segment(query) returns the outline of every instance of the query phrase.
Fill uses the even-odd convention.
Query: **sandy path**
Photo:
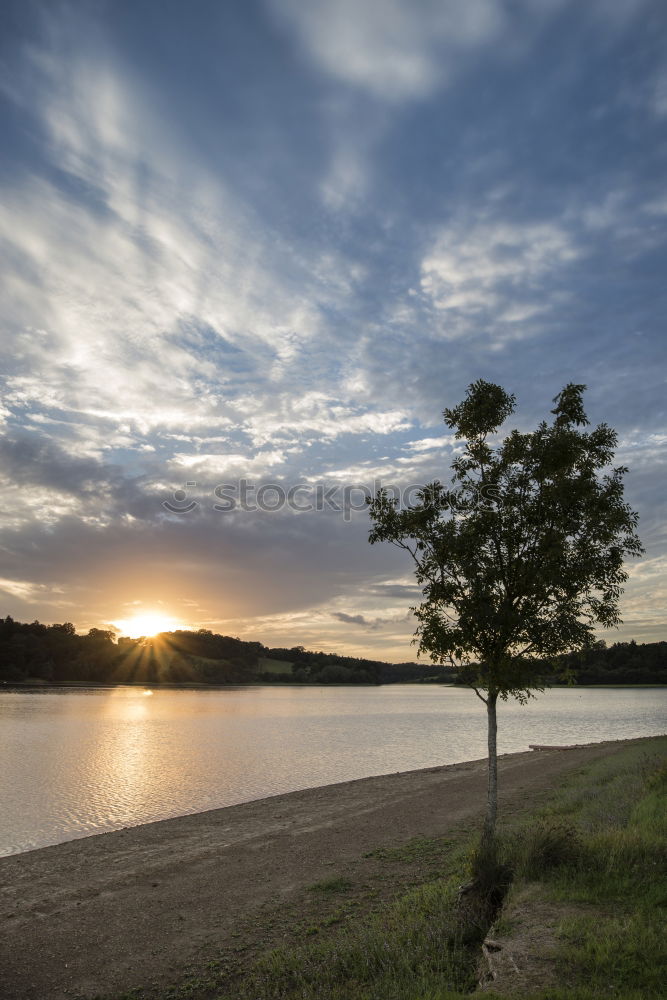
[[[209,946],[226,946],[238,920],[277,895],[284,897],[332,873],[331,860],[343,862],[373,848],[402,843],[413,836],[435,836],[478,816],[485,789],[485,762],[480,761],[370,778],[298,792],[92,837],[0,859],[0,995],[7,1000],[69,1000],[156,983],[174,983],[184,966]],[[552,786],[564,773],[618,749],[623,743],[606,743],[583,748],[505,755],[500,761],[501,801],[506,808],[518,808]]]

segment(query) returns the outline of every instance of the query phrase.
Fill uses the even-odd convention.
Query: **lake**
[[[486,756],[485,708],[471,690],[429,685],[397,685],[376,687],[257,686],[210,690],[147,690],[127,688],[0,693],[0,855],[16,853],[97,833],[233,804],[298,789],[380,774],[471,760]],[[499,753],[526,750],[529,743],[581,743],[661,734],[666,731],[667,688],[548,690],[523,707],[514,702],[499,705]]]

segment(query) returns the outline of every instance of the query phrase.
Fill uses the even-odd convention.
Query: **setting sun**
[[[157,612],[145,612],[124,620],[119,620],[115,623],[124,635],[134,638],[153,636],[161,632],[172,631],[184,627],[182,623],[167,615]]]

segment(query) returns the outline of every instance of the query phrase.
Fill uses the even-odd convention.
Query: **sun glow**
[[[186,627],[175,619],[159,612],[145,612],[124,620],[119,620],[115,623],[124,635],[134,638],[153,636],[161,632],[166,632]]]

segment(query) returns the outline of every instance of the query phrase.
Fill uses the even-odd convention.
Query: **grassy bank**
[[[572,777],[535,811],[517,816],[501,829],[501,863],[512,871],[512,884],[493,924],[457,901],[459,886],[470,878],[474,842],[465,830],[452,837],[414,840],[398,848],[373,851],[344,872],[332,868],[331,878],[313,885],[290,909],[280,900],[262,916],[264,946],[248,951],[243,927],[239,927],[239,948],[214,957],[207,968],[173,989],[145,995],[170,1000],[217,998],[221,1000],[453,1000],[473,996],[529,997],[538,1000],[600,1000],[612,997],[645,1000],[664,996],[665,924],[667,857],[667,737],[624,748]],[[266,953],[267,943],[280,944]]]
[[[565,787],[533,822],[524,823],[507,836],[507,851],[516,875],[498,924],[492,930],[494,942],[529,959],[520,976],[501,967],[493,989],[499,996],[528,996],[537,1000],[594,1000],[617,997],[627,1000],[647,1000],[665,996],[667,885],[667,739],[653,741],[650,751],[636,746],[596,764]]]

